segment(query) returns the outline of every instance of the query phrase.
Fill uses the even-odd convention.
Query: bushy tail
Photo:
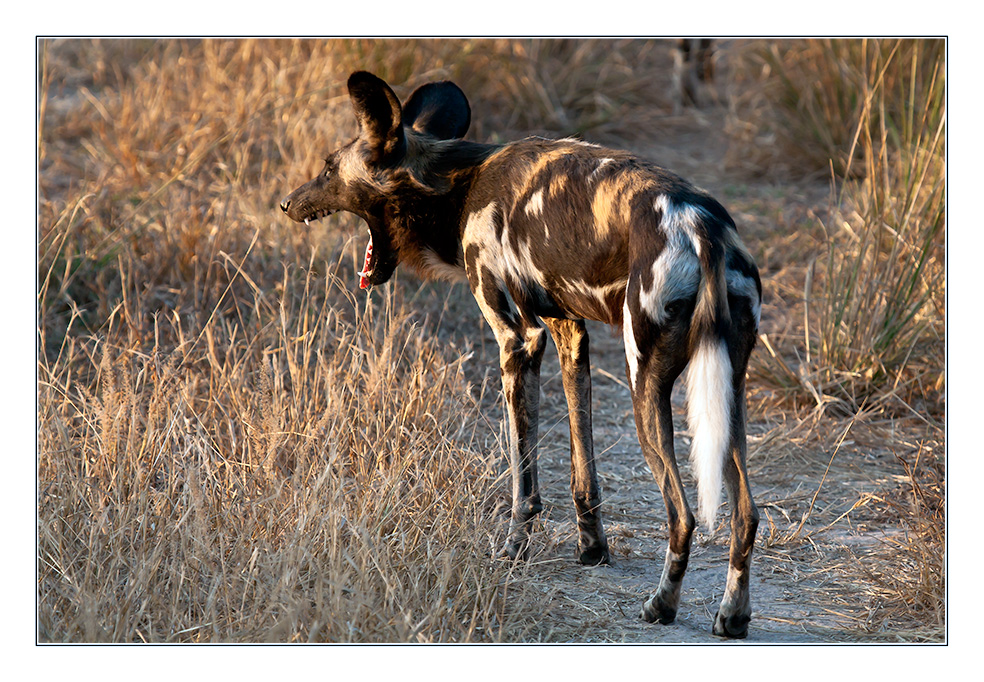
[[[690,347],[693,349],[686,376],[688,421],[692,437],[690,461],[698,483],[699,517],[711,532],[714,528],[717,509],[720,503],[724,463],[730,443],[733,394],[733,371],[726,340],[730,319],[728,307],[723,255],[705,253],[705,258],[701,258],[702,281],[692,322]]]
[[[688,422],[692,436],[690,459],[698,484],[699,516],[710,531],[714,529],[717,509],[720,503],[724,462],[730,440],[732,367],[724,340],[707,339],[701,342],[690,361],[686,379],[687,391]]]

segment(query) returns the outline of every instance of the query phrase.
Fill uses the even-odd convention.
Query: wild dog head
[[[470,108],[464,93],[450,81],[428,83],[415,90],[402,106],[392,89],[382,80],[367,72],[356,72],[347,80],[348,91],[358,124],[358,137],[329,155],[321,172],[314,178],[291,193],[281,204],[282,209],[292,220],[308,223],[339,211],[349,211],[367,221],[370,236],[359,286],[379,285],[389,280],[401,259],[399,238],[393,234],[388,214],[396,211],[393,200],[402,184],[414,179],[422,192],[434,189],[419,179],[427,176],[428,147],[438,141],[458,139],[465,134],[470,123]]]

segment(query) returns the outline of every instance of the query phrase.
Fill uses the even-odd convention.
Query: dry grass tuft
[[[155,347],[149,353],[103,340],[81,341],[60,363],[92,378],[91,388],[67,373],[43,371],[40,386],[41,431],[39,459],[40,638],[45,641],[493,641],[521,639],[530,626],[526,616],[512,611],[504,597],[507,590],[535,603],[512,578],[516,567],[490,558],[493,547],[490,494],[498,488],[496,454],[484,447],[478,433],[480,399],[468,388],[460,361],[412,325],[406,310],[387,294],[379,310],[354,310],[338,285],[307,273],[285,300],[254,291],[254,314],[263,320],[243,330],[211,320],[200,334],[164,351]],[[160,336],[180,336],[176,321],[160,321]]]
[[[795,285],[801,287],[798,333],[766,348],[752,366],[758,377],[813,408],[814,424],[845,416],[862,423],[880,420],[890,423],[915,421],[933,447],[917,447],[914,457],[896,452],[893,463],[905,486],[894,494],[865,496],[857,504],[877,506],[886,519],[905,533],[852,562],[851,571],[860,571],[868,590],[864,602],[871,607],[854,625],[873,636],[894,638],[904,631],[921,633],[910,638],[938,641],[945,633],[945,476],[942,439],[945,407],[945,285],[946,185],[945,160],[946,83],[945,42],[938,40],[815,40],[750,46],[745,57],[768,77],[742,100],[758,114],[733,117],[750,123],[737,129],[758,141],[769,138],[776,144],[775,170],[789,172],[778,159],[821,174],[825,167],[834,180],[829,212],[820,218],[826,239]],[[771,103],[769,116],[761,109],[763,101]]]
[[[896,490],[878,500],[887,516],[903,520],[904,533],[890,541],[874,562],[867,557],[858,566],[869,575],[873,602],[879,605],[864,622],[864,630],[895,639],[900,630],[919,622],[926,641],[944,641],[946,622],[946,488],[944,463],[934,454],[937,448],[921,445],[912,460],[897,452],[895,456],[903,472]]]
[[[749,46],[744,58],[767,75],[733,106],[743,112],[757,143],[767,138],[787,163],[833,177],[834,186],[829,213],[819,216],[826,244],[806,269],[802,289],[804,334],[795,358],[784,358],[780,349],[771,348],[761,374],[786,389],[795,388],[820,404],[835,403],[843,415],[882,405],[903,413],[927,413],[935,425],[943,412],[945,307],[945,44],[938,40],[814,40]],[[756,145],[739,137],[737,149]]]

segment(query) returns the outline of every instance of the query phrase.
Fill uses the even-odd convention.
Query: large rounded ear
[[[428,83],[418,88],[410,95],[403,108],[403,124],[418,132],[440,139],[451,139],[464,137],[470,124],[470,107],[466,96],[458,86],[449,81]]]
[[[399,161],[405,153],[406,144],[401,121],[401,108],[398,98],[385,82],[371,73],[360,71],[352,74],[348,80],[348,89],[360,128],[360,135],[368,144],[372,156],[370,161],[376,164],[391,164]]]

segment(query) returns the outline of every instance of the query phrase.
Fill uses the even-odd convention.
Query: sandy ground
[[[625,382],[622,343],[606,326],[592,324],[592,373],[595,449],[604,503],[604,518],[614,564],[588,568],[575,562],[576,531],[569,491],[569,436],[557,354],[549,350],[542,369],[540,479],[545,508],[534,541],[530,578],[545,593],[553,593],[551,611],[543,616],[554,622],[549,641],[592,642],[721,642],[709,631],[723,593],[728,561],[727,508],[722,507],[714,535],[698,526],[676,622],[668,626],[645,623],[638,611],[658,583],[666,547],[667,525],[663,501],[637,443],[629,390]],[[878,458],[839,452],[822,485],[829,453],[801,451],[782,442],[783,425],[749,414],[749,464],[753,494],[763,516],[754,555],[751,583],[753,616],[747,641],[765,643],[811,643],[865,639],[856,627],[857,605],[851,592],[864,592],[864,586],[842,581],[842,569],[850,569],[867,548],[889,541],[901,531],[878,524],[876,519],[857,521],[863,510],[845,516],[864,493],[893,485]],[[676,450],[692,505],[695,501],[695,489],[687,461],[689,441],[680,387],[674,395]],[[821,492],[796,541],[785,541],[809,507],[819,486]]]

